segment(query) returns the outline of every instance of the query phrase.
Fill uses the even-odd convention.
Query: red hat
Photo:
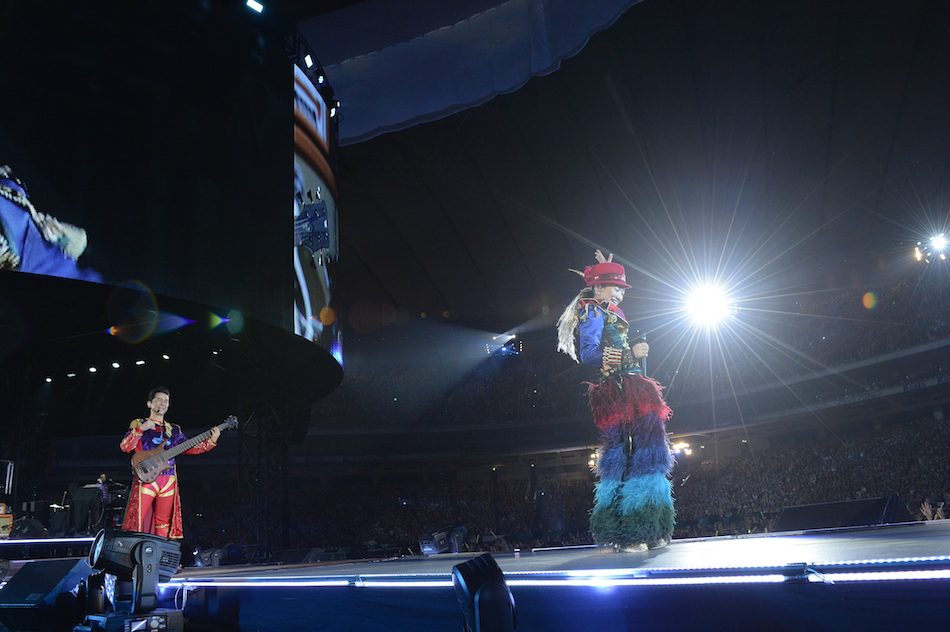
[[[608,261],[591,266],[584,267],[584,279],[587,286],[604,285],[626,288],[632,287],[626,281],[624,265],[610,261]]]

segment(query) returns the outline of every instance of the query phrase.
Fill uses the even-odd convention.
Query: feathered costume
[[[601,432],[602,444],[599,449],[595,472],[600,480],[595,485],[595,500],[590,519],[591,531],[597,543],[614,545],[620,548],[644,544],[651,548],[661,547],[669,542],[674,528],[675,516],[670,478],[673,460],[665,424],[673,413],[662,397],[662,385],[644,376],[639,361],[634,358],[628,339],[629,325],[622,310],[611,302],[594,300],[593,287],[607,285],[628,288],[623,265],[603,260],[596,265],[587,267],[583,274],[587,286],[565,310],[558,322],[559,349],[577,361],[596,369],[597,381],[590,384],[588,395],[594,422]],[[619,366],[609,366],[604,362],[605,350],[619,357]],[[580,346],[579,358],[575,345],[575,334]]]

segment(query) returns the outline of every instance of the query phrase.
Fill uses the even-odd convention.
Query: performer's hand
[[[595,259],[600,263],[611,262],[613,257],[611,252],[609,256],[605,258],[601,250],[597,249],[594,254],[595,254]]]
[[[220,431],[217,427],[213,427],[211,430],[211,434],[210,438],[211,442],[216,443],[220,435]]]
[[[138,428],[143,432],[155,428],[155,423],[151,420],[145,420]]]
[[[649,351],[649,344],[645,342],[640,342],[632,346],[632,351],[635,359],[639,359],[643,358],[648,357]]]

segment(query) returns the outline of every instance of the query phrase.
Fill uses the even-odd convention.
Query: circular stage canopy
[[[342,380],[342,368],[326,350],[286,330],[233,312],[229,321],[228,310],[153,294],[138,283],[116,286],[19,273],[0,273],[0,373],[8,413],[20,418],[42,417],[48,433],[62,435],[112,432],[132,418],[145,412],[146,393],[156,385],[166,386],[173,392],[172,419],[190,425],[209,425],[229,414],[268,405],[276,410],[289,437],[299,440],[306,431],[311,404],[336,388]]]

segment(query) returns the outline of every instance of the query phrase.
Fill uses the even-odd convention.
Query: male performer
[[[627,551],[662,548],[668,544],[672,535],[675,517],[670,479],[673,461],[665,425],[672,413],[663,398],[661,385],[643,375],[641,360],[649,354],[649,346],[643,341],[630,346],[628,339],[629,325],[619,305],[628,287],[624,267],[596,250],[598,264],[576,272],[584,277],[586,286],[565,310],[558,321],[558,349],[577,361],[591,367],[597,377],[588,392],[595,423],[603,436],[596,467],[595,503],[590,518],[591,530],[596,542]],[[580,344],[579,359],[575,345],[575,332]]]
[[[145,484],[134,478],[122,527],[123,530],[150,533],[161,536],[179,539],[183,537],[182,520],[176,470],[173,458],[169,463],[169,468],[163,471],[154,482]],[[170,403],[170,391],[163,387],[156,387],[149,392],[147,403],[149,414],[147,419],[134,419],[120,444],[120,449],[126,453],[150,450],[160,447],[167,449],[188,440],[180,427],[164,419]],[[211,430],[211,437],[182,453],[188,455],[201,454],[215,448],[220,432],[216,427]]]

